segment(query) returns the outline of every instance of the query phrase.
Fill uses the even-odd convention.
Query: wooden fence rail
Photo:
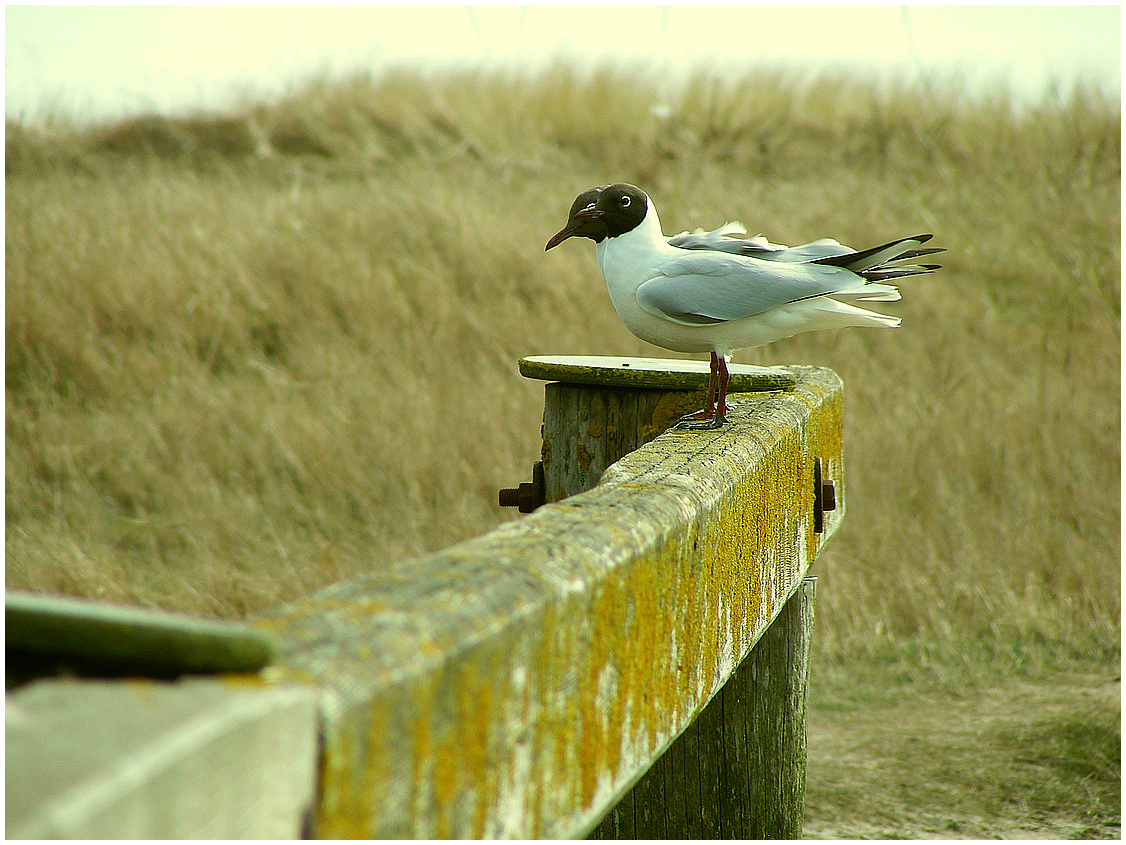
[[[775,780],[784,757],[805,760],[801,709],[812,589],[802,586],[808,567],[843,516],[840,379],[826,369],[788,368],[789,386],[732,396],[730,424],[715,432],[660,431],[670,421],[667,402],[629,423],[651,441],[598,472],[597,485],[437,554],[394,564],[252,621],[274,643],[274,663],[257,675],[181,681],[170,688],[204,687],[229,711],[233,697],[284,697],[238,721],[240,737],[248,723],[272,725],[279,743],[248,743],[221,760],[208,783],[165,774],[192,756],[186,740],[147,773],[99,784],[99,819],[117,802],[133,806],[132,835],[189,836],[191,818],[174,827],[136,798],[150,781],[167,802],[171,783],[201,822],[216,784],[242,779],[241,802],[255,807],[275,776],[294,780],[286,794],[310,807],[303,823],[291,812],[288,834],[237,818],[221,830],[230,835],[312,835],[324,838],[564,838],[642,834],[656,829],[645,819],[660,815],[662,830],[717,835],[795,835],[792,799],[762,797],[758,784]],[[37,681],[8,696],[20,719],[8,725],[8,835],[89,836],[87,774],[45,792],[33,774],[51,766],[26,738],[42,728],[33,694],[56,685],[105,682]],[[725,783],[717,786],[704,775],[677,781],[667,771],[687,768],[676,762],[710,744]],[[544,473],[552,478],[552,460],[590,465],[574,445],[545,441]],[[584,438],[622,425],[613,410],[604,420],[586,425]],[[66,729],[73,747],[91,727],[89,713]],[[829,510],[817,476],[835,486],[837,509]],[[705,714],[718,703],[733,717],[715,724]],[[783,621],[747,659],[784,606]],[[784,703],[756,713],[754,703],[769,697]],[[783,738],[778,750],[760,742],[772,731]],[[730,793],[730,781],[741,777],[753,787]],[[787,819],[770,819],[779,805],[791,808]],[[135,697],[138,685],[117,684]]]

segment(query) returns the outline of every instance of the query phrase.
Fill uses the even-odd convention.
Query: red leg
[[[719,392],[715,418],[717,421],[717,425],[725,421],[726,411],[727,413],[726,398],[729,380],[729,373],[725,357],[719,357]]]
[[[706,406],[702,411],[682,417],[683,420],[694,420],[713,419],[715,410],[715,401],[717,386],[719,379],[719,359],[714,350],[711,354],[709,385]]]
[[[711,374],[707,407],[704,411],[682,418],[684,420],[708,420],[706,424],[685,426],[694,429],[711,429],[721,427],[726,420],[726,398],[729,380],[729,373],[725,357],[719,356],[713,351],[711,361]]]

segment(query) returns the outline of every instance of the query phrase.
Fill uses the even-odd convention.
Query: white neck
[[[650,202],[646,216],[637,227],[621,235],[605,239],[597,244],[596,251],[600,267],[613,295],[615,289],[628,290],[631,295],[646,279],[644,271],[653,265],[653,260],[658,256],[677,249],[668,244],[667,237],[663,234],[660,220],[654,205]]]
[[[634,236],[636,240],[662,244],[660,245],[667,246],[667,238],[662,231],[662,226],[656,209],[650,199],[648,206],[646,216],[636,228],[616,239],[617,240],[629,236]]]

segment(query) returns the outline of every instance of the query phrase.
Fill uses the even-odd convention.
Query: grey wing
[[[639,305],[649,313],[684,325],[706,325],[753,316],[791,302],[837,292],[844,288],[853,287],[860,280],[850,271],[822,265],[782,263],[715,252],[691,252],[667,262],[659,268],[659,275],[641,284],[636,294]]]

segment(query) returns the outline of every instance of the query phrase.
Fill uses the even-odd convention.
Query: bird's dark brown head
[[[571,237],[576,236],[588,237],[598,243],[608,237],[615,237],[631,230],[641,223],[648,211],[648,199],[644,192],[634,186],[624,183],[595,187],[581,193],[572,204],[567,225],[548,241],[545,250],[549,250]]]

